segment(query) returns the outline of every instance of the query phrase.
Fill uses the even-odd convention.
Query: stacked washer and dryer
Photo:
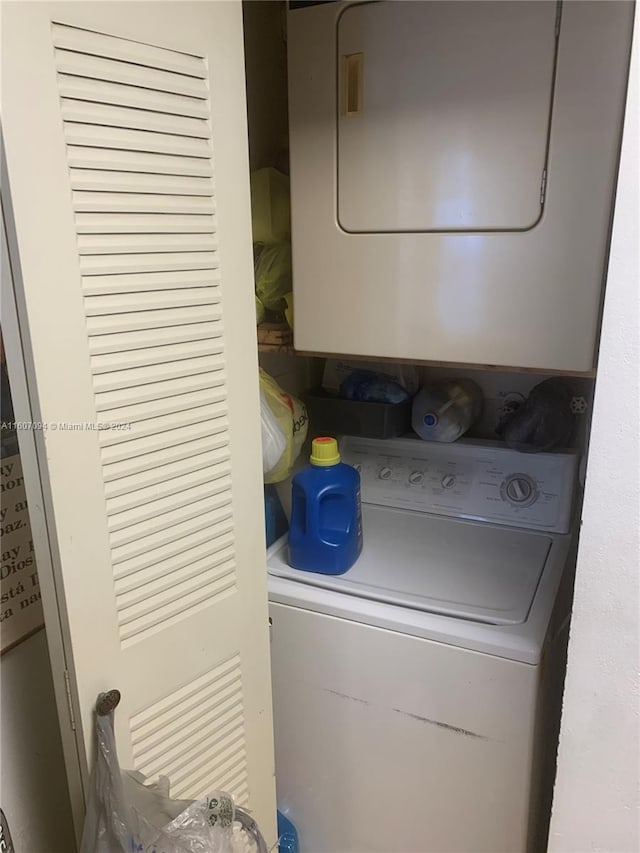
[[[463,441],[452,445],[428,444],[415,439],[377,440],[345,437],[342,442],[343,458],[361,471],[364,547],[360,560],[342,577],[295,571],[287,565],[286,537],[269,549],[269,573],[278,804],[297,824],[305,853],[481,853],[500,853],[544,849],[557,737],[572,582],[572,512],[576,467],[575,453],[520,454],[496,442]]]
[[[551,373],[588,372],[594,367],[629,65],[634,3],[529,1],[512,2],[291,2],[287,30],[295,349],[301,352],[374,357],[401,361],[503,366]],[[576,540],[571,526],[576,464],[575,453],[520,454],[494,443],[466,441],[445,446],[408,439],[377,441],[349,437],[342,442],[343,457],[362,471],[364,551],[356,564],[340,578],[289,569],[284,541],[272,547],[269,558],[278,802],[300,828],[303,853],[516,853],[544,850],[553,776]]]

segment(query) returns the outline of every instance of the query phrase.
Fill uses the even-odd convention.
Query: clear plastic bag
[[[285,392],[269,374],[260,368],[260,388],[263,471],[265,483],[275,483],[280,482],[289,476],[306,438],[308,426],[308,417],[305,405],[300,400]]]
[[[114,736],[113,711],[96,715],[97,755],[92,775],[80,853],[233,853],[238,849],[246,849],[247,836],[237,845],[237,836],[234,832],[234,821],[238,820],[247,828],[259,851],[267,849],[251,817],[235,809],[231,795],[216,792],[205,799],[195,801],[171,799],[169,792],[169,781],[165,776],[150,784],[141,773],[120,770]],[[98,702],[106,697],[102,693]]]

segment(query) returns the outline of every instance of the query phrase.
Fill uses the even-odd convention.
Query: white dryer
[[[631,2],[529,0],[391,2],[330,2],[291,5],[287,29],[295,347],[302,351],[465,363],[518,366],[569,371],[589,371],[594,364],[626,94],[634,7]]]
[[[550,797],[570,600],[571,572],[565,572],[574,540],[569,532],[576,464],[573,453],[523,455],[495,443],[463,442],[444,446],[405,438],[389,441],[345,439],[341,445],[344,459],[360,468],[362,480],[364,547],[360,560],[342,577],[299,572],[286,565],[286,539],[270,548],[269,561],[278,804],[298,826],[303,853],[513,853],[544,848],[545,789]]]

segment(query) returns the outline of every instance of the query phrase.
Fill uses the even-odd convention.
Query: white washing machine
[[[358,562],[342,577],[296,571],[287,566],[286,538],[268,552],[278,803],[299,828],[302,853],[512,853],[544,849],[544,793],[550,797],[570,601],[572,536],[570,530],[576,462],[574,453],[522,455],[495,443],[466,441],[447,446],[408,439],[383,441],[348,438],[342,441],[343,459],[360,468],[362,480],[364,548]]]

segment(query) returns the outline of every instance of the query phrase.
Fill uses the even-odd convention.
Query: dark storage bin
[[[339,398],[329,395],[321,389],[314,389],[303,396],[308,410],[310,428],[312,437],[324,434],[335,435],[343,434],[374,438],[389,438],[402,435],[411,430],[411,414],[412,404],[411,400],[395,404],[353,401]]]

